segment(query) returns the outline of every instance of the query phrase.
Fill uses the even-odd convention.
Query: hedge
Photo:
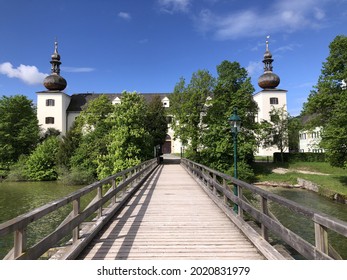
[[[283,153],[283,161],[286,162],[325,162],[325,153]],[[281,153],[277,152],[273,154],[273,161],[276,162],[281,162]]]

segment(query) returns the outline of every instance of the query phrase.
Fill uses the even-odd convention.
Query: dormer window
[[[162,99],[162,101],[163,107],[167,108],[170,107],[170,103],[169,98],[165,97]]]
[[[55,106],[55,100],[53,99],[46,99],[46,106]]]
[[[113,105],[118,104],[122,103],[121,102],[121,99],[118,97],[117,97],[113,99],[112,103]]]

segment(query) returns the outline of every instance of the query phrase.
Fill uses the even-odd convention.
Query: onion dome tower
[[[264,54],[264,60],[263,58],[264,68],[264,74],[261,75],[258,80],[258,85],[263,89],[274,89],[279,85],[280,81],[280,80],[279,76],[272,72],[273,68],[272,63],[273,61],[271,52],[269,50],[269,36],[267,36],[266,45],[266,50]]]
[[[58,44],[56,40],[55,45],[54,52],[51,56],[51,60],[50,62],[52,66],[51,67],[51,74],[44,79],[43,83],[47,90],[50,91],[62,91],[66,88],[67,84],[66,80],[62,77],[60,75],[60,64],[61,64],[60,60],[60,56],[58,52]]]

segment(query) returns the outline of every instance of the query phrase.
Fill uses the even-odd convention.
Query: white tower
[[[263,60],[264,66],[264,73],[260,76],[258,80],[258,84],[262,89],[260,92],[256,93],[253,97],[256,102],[257,102],[259,109],[256,121],[260,123],[262,120],[270,121],[270,112],[272,108],[284,108],[284,110],[287,110],[287,98],[286,100],[287,90],[276,89],[280,82],[279,76],[272,72],[273,68],[272,63],[273,62],[272,55],[269,50],[269,35],[266,41],[266,49]],[[274,152],[279,152],[276,147],[265,148],[259,147],[257,155],[268,156],[272,156]]]
[[[37,115],[40,127],[45,131],[49,128],[54,128],[60,131],[62,135],[65,135],[67,130],[67,125],[66,110],[70,102],[70,96],[63,92],[67,85],[66,80],[60,76],[60,56],[58,52],[58,44],[59,43],[55,42],[54,52],[51,57],[52,58],[50,62],[52,66],[51,69],[51,74],[45,78],[43,83],[47,90],[41,92],[37,92]]]

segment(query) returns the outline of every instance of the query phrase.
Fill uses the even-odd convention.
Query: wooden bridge
[[[328,229],[347,237],[347,223],[299,205],[293,202],[201,165],[185,159],[174,160],[173,164],[158,164],[157,160],[153,159],[85,187],[61,199],[52,202],[0,225],[0,238],[14,233],[14,247],[4,259],[86,259],[90,260],[119,259],[247,259],[291,259],[290,255],[283,250],[279,250],[270,244],[270,234],[274,234],[307,259],[339,259],[340,257],[330,245],[328,239]],[[272,201],[290,209],[295,213],[306,216],[315,228],[315,244],[311,244],[281,224],[268,209],[268,201]],[[33,222],[67,205],[71,205],[72,211],[57,228],[35,244],[27,244],[27,227]],[[243,190],[248,190],[258,197],[258,203],[250,203],[243,194]],[[80,203],[86,195],[95,192],[95,197],[83,210]],[[238,196],[234,195],[231,189],[235,185],[239,188]],[[238,205],[238,214],[233,211],[234,204]]]

